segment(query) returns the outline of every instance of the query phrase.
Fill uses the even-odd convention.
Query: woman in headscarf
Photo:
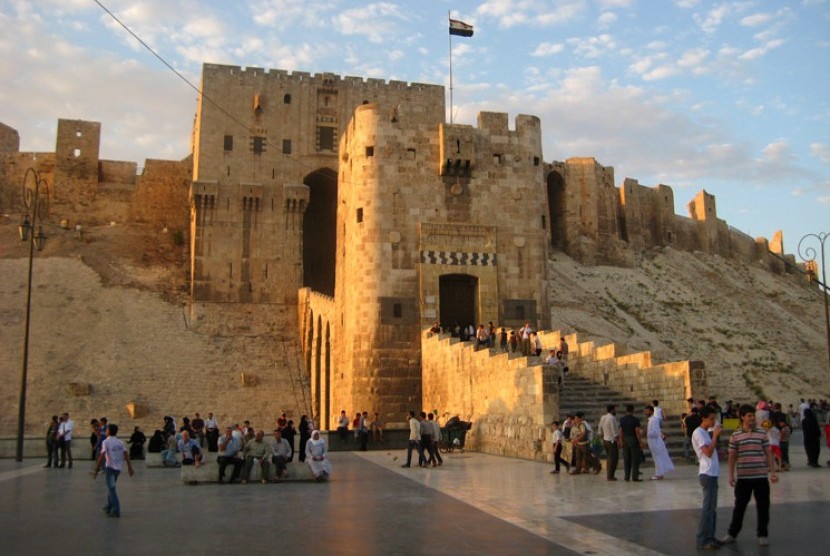
[[[331,474],[331,465],[327,457],[327,452],[324,439],[322,439],[319,431],[315,430],[311,433],[311,437],[307,442],[305,448],[305,460],[314,475],[316,480],[320,481],[327,480]]]
[[[801,424],[803,435],[804,445],[808,461],[808,466],[815,468],[819,467],[818,458],[819,460],[821,431],[815,415],[812,409],[804,409],[804,417]]]
[[[300,420],[299,427],[299,435],[300,433],[299,446],[300,450],[299,459],[300,462],[304,462],[306,457],[306,452],[305,450],[306,444],[310,437],[310,430],[307,415],[302,415]]]

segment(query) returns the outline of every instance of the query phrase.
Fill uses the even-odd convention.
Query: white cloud
[[[748,16],[743,17],[740,22],[743,26],[753,27],[764,24],[768,22],[772,19],[773,15],[769,13],[759,13]]]
[[[410,20],[408,13],[397,5],[385,2],[369,4],[363,7],[348,9],[336,15],[333,19],[335,26],[339,32],[345,35],[364,35],[370,42],[379,43],[399,37],[401,32],[397,23]]]
[[[810,151],[811,155],[819,160],[825,164],[830,164],[830,145],[816,142],[810,145]]]
[[[739,56],[739,59],[746,60],[754,60],[763,56],[769,52],[783,45],[785,41],[782,39],[775,39],[777,40],[772,40],[762,46],[750,49]]]
[[[519,25],[544,26],[560,25],[577,19],[588,11],[588,0],[560,0],[552,6],[550,2],[539,0],[487,0],[476,9],[476,14],[482,17],[496,19],[500,27],[507,28]]]
[[[615,49],[618,46],[612,36],[608,34],[602,34],[597,36],[576,38],[570,38],[566,41],[573,49],[575,54],[587,58],[598,58]]]
[[[616,21],[617,21],[618,17],[615,13],[611,12],[603,12],[599,17],[597,21],[600,28],[607,28]]]
[[[789,144],[786,140],[780,140],[767,144],[762,150],[762,155],[759,161],[771,163],[775,163],[786,162],[794,159]]]
[[[701,0],[675,0],[674,2],[677,7],[687,9],[693,8],[699,4]]]
[[[554,55],[563,52],[564,48],[564,44],[560,43],[555,43],[543,42],[538,45],[531,55],[535,57],[542,57]]]

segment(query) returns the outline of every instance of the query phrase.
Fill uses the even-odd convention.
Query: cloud
[[[744,26],[752,27],[764,24],[768,22],[773,18],[772,14],[766,13],[760,13],[747,16],[741,19],[740,23]]]
[[[763,56],[772,50],[776,49],[786,42],[782,39],[778,39],[774,40],[771,40],[762,46],[750,49],[746,51],[739,56],[739,59],[746,60],[754,60]]]
[[[830,145],[815,142],[810,145],[810,151],[811,155],[819,160],[825,164],[830,164]]]
[[[333,21],[337,30],[344,35],[364,35],[370,42],[379,43],[399,37],[402,32],[397,23],[411,20],[408,12],[397,5],[385,2],[369,4],[363,7],[348,9],[334,16]]]
[[[779,140],[766,145],[762,150],[762,155],[758,162],[778,163],[790,161],[794,159],[789,144],[786,140]]]
[[[550,2],[539,0],[487,0],[477,8],[475,13],[483,18],[491,18],[497,20],[499,26],[505,28],[521,25],[540,26],[544,27],[564,24],[576,20],[588,11],[589,5],[588,0],[560,0],[552,6]]]
[[[588,59],[600,57],[617,48],[617,44],[611,35],[605,33],[600,35],[588,37],[578,37],[566,39],[567,44],[572,47],[575,54]]]
[[[555,43],[543,42],[538,45],[531,55],[535,57],[542,57],[555,55],[560,53],[564,51],[564,44],[560,43]]]
[[[599,28],[607,28],[616,21],[617,21],[618,17],[615,13],[611,12],[603,12],[599,17],[597,21]]]

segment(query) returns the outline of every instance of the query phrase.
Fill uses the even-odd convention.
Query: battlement
[[[417,83],[411,83],[395,80],[386,81],[378,78],[364,78],[352,76],[342,76],[328,72],[319,72],[314,74],[302,71],[289,71],[281,69],[267,69],[259,67],[245,67],[229,65],[204,63],[203,68],[203,76],[205,80],[215,77],[232,76],[244,80],[281,81],[285,82],[306,83],[319,86],[334,86],[343,85],[358,88],[383,88],[400,91],[408,90],[423,91],[434,90],[443,93],[444,87],[440,85]]]

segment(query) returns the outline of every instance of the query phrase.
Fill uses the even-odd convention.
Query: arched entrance
[[[310,200],[304,216],[303,227],[303,285],[315,291],[333,296],[335,287],[337,196],[337,175],[332,169],[322,168],[305,176],[304,182],[310,189]]]
[[[565,193],[564,180],[562,176],[559,172],[553,171],[547,176],[547,191],[549,214],[551,241],[551,245],[559,250],[564,249],[565,245],[565,225],[566,227],[565,212],[566,208],[565,201]]]
[[[440,321],[445,329],[452,329],[456,323],[462,326],[470,324],[477,325],[477,310],[478,278],[474,276],[465,274],[450,274],[439,276],[439,295]]]

